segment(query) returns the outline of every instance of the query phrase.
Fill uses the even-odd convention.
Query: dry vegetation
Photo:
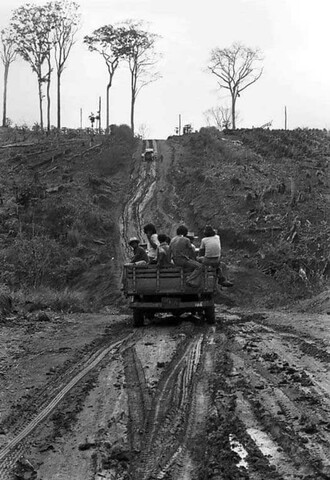
[[[248,268],[260,270],[275,279],[281,290],[271,293],[269,297],[269,306],[307,296],[325,288],[330,268],[329,258],[330,228],[328,220],[329,206],[329,178],[330,138],[327,132],[316,130],[272,131],[260,129],[221,133],[214,128],[203,128],[200,132],[179,139],[172,137],[173,148],[183,152],[173,174],[181,201],[179,208],[186,209],[186,217],[194,222],[201,233],[204,223],[211,223],[218,228],[229,259],[234,260]]]
[[[8,129],[3,132],[0,153],[1,170],[0,179],[1,202],[0,211],[0,244],[1,282],[3,291],[10,291],[16,299],[34,301],[38,297],[43,306],[67,310],[87,310],[104,304],[105,298],[116,294],[116,268],[120,263],[118,219],[128,180],[135,143],[128,126],[115,127],[111,136],[94,136],[92,142],[90,134],[72,131],[60,136],[55,134],[44,137],[33,132]],[[113,288],[101,288],[98,284],[100,277]]]
[[[327,215],[329,208],[328,162],[330,155],[330,140],[327,132],[308,130],[285,131],[249,130],[222,133],[212,128],[204,128],[198,133],[169,139],[173,149],[173,164],[167,181],[174,187],[170,197],[162,200],[169,213],[177,213],[201,235],[205,223],[211,223],[219,230],[225,250],[225,261],[236,268],[237,290],[232,300],[237,302],[239,291],[250,302],[251,294],[246,284],[267,298],[264,304],[269,307],[308,297],[325,289],[329,274],[329,250],[330,230]],[[0,214],[0,293],[10,296],[17,303],[70,311],[91,311],[120,300],[119,283],[122,255],[119,223],[124,203],[130,190],[130,174],[132,167],[132,155],[137,146],[137,140],[133,138],[127,126],[114,127],[110,136],[91,136],[89,132],[68,131],[60,135],[54,132],[46,137],[26,129],[3,129],[1,133]]]

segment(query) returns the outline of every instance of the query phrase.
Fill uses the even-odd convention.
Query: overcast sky
[[[214,47],[227,48],[234,42],[238,41],[249,47],[259,47],[264,57],[264,73],[258,81],[243,92],[237,102],[239,117],[238,127],[256,127],[272,121],[274,128],[284,128],[284,107],[287,106],[289,128],[305,127],[330,129],[330,31],[329,24],[330,0],[113,0],[76,0],[81,5],[82,25],[62,79],[62,126],[78,128],[80,124],[80,107],[83,111],[83,126],[89,126],[88,115],[98,109],[98,97],[102,97],[104,114],[107,71],[102,57],[96,53],[90,53],[82,42],[84,36],[104,25],[128,19],[143,20],[149,24],[149,30],[162,36],[156,47],[161,54],[159,67],[163,78],[145,87],[137,98],[135,124],[138,132],[141,124],[145,126],[149,138],[165,138],[173,133],[180,113],[183,125],[190,122],[195,130],[206,124],[205,111],[214,106],[230,104],[226,90],[218,90],[215,77],[206,71],[211,51]],[[7,116],[16,124],[39,122],[37,80],[26,62],[19,58],[10,68]],[[130,123],[130,94],[129,73],[124,66],[116,73],[111,94],[111,123]],[[12,10],[25,3],[20,0],[0,0],[0,29],[8,26]],[[52,123],[56,125],[56,105],[54,92]],[[1,65],[0,88],[3,89],[3,69]],[[43,4],[45,0],[35,0],[35,4]]]

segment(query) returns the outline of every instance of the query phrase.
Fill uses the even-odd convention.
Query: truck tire
[[[215,308],[214,306],[210,306],[205,308],[205,319],[208,324],[214,324],[215,322]]]
[[[144,316],[143,311],[136,309],[134,309],[133,312],[133,326],[136,327],[142,327],[144,324]]]

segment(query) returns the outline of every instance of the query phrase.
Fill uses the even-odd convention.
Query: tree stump
[[[1,294],[0,292],[0,314],[6,315],[12,312],[12,300],[10,296],[6,294]]]

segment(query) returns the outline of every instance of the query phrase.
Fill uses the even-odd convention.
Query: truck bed
[[[126,295],[173,295],[184,294],[209,293],[214,292],[216,284],[216,272],[214,267],[205,267],[202,276],[202,284],[198,289],[193,287],[187,286],[185,280],[187,276],[191,272],[186,272],[183,268],[174,266],[159,268],[157,266],[150,265],[146,266],[124,266],[124,291]]]

